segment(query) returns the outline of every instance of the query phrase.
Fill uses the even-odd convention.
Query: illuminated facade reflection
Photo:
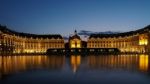
[[[121,70],[134,71],[149,72],[150,68],[149,61],[150,57],[148,55],[144,54],[133,54],[127,55],[123,54],[125,55],[102,55],[98,56],[92,55],[86,57],[86,59],[81,59],[83,58],[79,55],[71,55],[70,62],[72,70],[75,73],[79,68],[80,67],[86,67],[86,69],[99,69],[114,70]],[[85,66],[80,65],[83,64],[83,62]],[[82,60],[82,64],[81,62]]]
[[[0,56],[0,79],[3,75],[12,74],[10,73],[24,72],[30,70],[39,69],[56,70],[62,70],[67,69],[66,71],[71,71],[71,72],[76,73],[81,70],[83,71],[92,70],[112,70],[119,71],[117,70],[130,71],[134,72],[132,71],[146,72],[150,72],[150,60],[149,62],[150,57],[148,55],[144,54],[138,55],[140,54],[132,54],[128,55],[101,55],[97,56],[93,55],[82,57],[84,56],[78,55],[71,55],[70,57],[60,56],[52,55],[54,56],[42,56],[44,55],[28,56],[25,55],[21,56]],[[70,67],[69,70],[66,68],[66,65]],[[66,61],[66,59],[69,59],[69,61]]]
[[[44,56],[38,55],[40,56],[0,56],[0,73],[1,77],[4,73],[4,75],[13,73],[18,72],[26,71],[27,70],[38,69],[42,68],[53,69],[58,69],[58,70],[63,68],[65,63],[65,57],[63,56]]]
[[[147,71],[149,67],[148,68],[149,64],[149,56],[147,55],[140,55],[139,58],[139,69],[142,71]]]
[[[106,69],[110,70],[112,69],[116,70],[116,69],[120,70],[118,69],[127,70],[132,70],[130,71],[134,70],[143,71],[141,72],[145,71],[143,72],[148,72],[150,67],[148,66],[150,66],[149,63],[149,56],[147,55],[141,54],[143,55],[134,54],[136,55],[121,55],[115,56],[115,55],[95,56],[88,56],[88,64],[91,69]]]
[[[76,72],[81,63],[81,56],[79,55],[71,55],[71,60],[70,58],[71,66],[71,67],[74,73]]]

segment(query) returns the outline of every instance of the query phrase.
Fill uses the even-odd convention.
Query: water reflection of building
[[[81,63],[81,56],[79,55],[71,55],[70,61],[71,65],[71,67],[74,73],[76,72],[79,67]]]
[[[45,53],[47,49],[54,48],[64,48],[64,40],[61,35],[38,35],[34,34],[22,33],[10,30],[3,26],[0,26],[0,54],[1,52],[12,53]]]
[[[145,72],[149,70],[148,69],[150,68],[149,66],[150,66],[149,62],[150,64],[149,59],[150,59],[148,55],[140,55],[139,58],[139,68],[140,70]]]
[[[142,54],[143,55],[133,54],[134,55],[129,54],[131,55],[103,55],[97,56],[93,55],[82,57],[79,55],[71,55],[69,58],[69,63],[68,61],[66,62],[66,57],[64,56],[55,56],[57,55],[49,56],[40,56],[42,55],[36,56],[0,56],[0,78],[4,75],[19,72],[31,70],[38,69],[60,70],[67,69],[69,69],[65,67],[66,64],[64,63],[70,64],[70,66],[69,66],[74,73],[75,73],[78,71],[96,70],[114,70],[119,71],[117,70],[132,71],[137,71],[146,72],[150,72],[150,58],[148,55]],[[81,61],[82,59],[82,63]]]
[[[63,56],[42,56],[38,55],[40,56],[0,56],[0,76],[9,74],[17,72],[26,71],[32,69],[30,70],[37,69],[50,69],[61,70],[63,67],[65,63],[65,57]]]
[[[150,62],[149,61],[150,57],[147,55],[138,55],[134,54],[136,55],[117,55],[119,56],[112,55],[104,56],[106,55],[102,56],[88,56],[88,64],[91,70],[92,69],[102,69],[113,70],[111,69],[118,70],[116,69],[128,70],[132,71],[133,70],[139,70],[143,72],[144,70],[144,72],[148,72],[150,68],[150,64],[149,66]]]

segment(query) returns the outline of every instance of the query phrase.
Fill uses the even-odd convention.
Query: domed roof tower
[[[75,29],[74,34],[74,35],[70,37],[69,38],[69,42],[70,48],[81,48],[81,40],[80,36],[77,35],[77,31]]]

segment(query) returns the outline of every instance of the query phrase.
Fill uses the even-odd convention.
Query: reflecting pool
[[[122,54],[120,55],[90,55],[86,56],[76,55],[72,55],[68,57],[62,55],[62,56],[53,55],[49,56],[43,55],[27,55],[7,56],[0,56],[0,84],[52,84],[69,84],[67,83],[74,84],[103,84],[150,84],[150,56],[145,54]]]

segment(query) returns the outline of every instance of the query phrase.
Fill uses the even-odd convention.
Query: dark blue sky
[[[0,24],[5,25],[12,29],[20,32],[35,33],[41,34],[45,33],[49,33],[51,34],[55,33],[59,33],[63,35],[67,35],[68,34],[73,33],[74,29],[80,30],[99,31],[129,31],[138,29],[146,26],[150,24],[150,0],[0,0]]]

